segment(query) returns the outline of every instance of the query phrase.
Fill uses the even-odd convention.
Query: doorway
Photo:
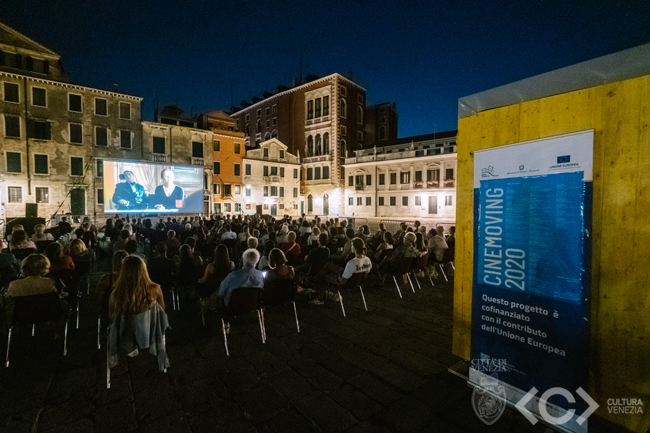
[[[437,214],[438,205],[437,204],[437,196],[429,196],[428,213],[429,214]]]
[[[307,211],[310,215],[313,211],[313,198],[311,194],[308,196]]]
[[[80,188],[75,188],[70,191],[71,213],[73,215],[85,215],[85,190]]]
[[[261,205],[256,205],[256,214],[261,215],[262,215],[263,211],[263,206]]]
[[[271,204],[271,216],[277,216],[277,204]]]
[[[323,215],[328,216],[329,214],[329,198],[327,194],[325,194],[323,198]]]

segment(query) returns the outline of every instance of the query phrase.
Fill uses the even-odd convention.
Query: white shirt
[[[221,237],[222,240],[232,240],[237,239],[237,235],[232,231],[227,231],[223,233]]]
[[[365,273],[370,271],[372,267],[371,260],[365,255],[362,259],[356,258],[356,257],[347,262],[345,269],[343,273],[343,278],[348,279],[355,273]]]

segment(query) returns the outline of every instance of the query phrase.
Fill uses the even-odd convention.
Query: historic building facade
[[[273,216],[281,216],[288,215],[298,217],[301,199],[299,194],[300,186],[299,174],[300,170],[300,164],[299,157],[288,152],[288,147],[277,139],[273,138],[261,143],[258,149],[248,150],[246,156],[243,160],[244,168],[242,205],[244,214],[269,214]]]
[[[439,133],[400,139],[396,145],[356,151],[356,156],[345,159],[345,215],[349,217],[414,219],[423,218],[430,218],[438,220],[442,223],[454,223],[456,211],[456,174],[457,170],[456,131]]]
[[[25,217],[27,203],[37,204],[39,217],[50,218],[54,213],[103,217],[102,159],[139,159],[143,157],[140,107],[142,98],[70,83],[61,68],[59,55],[10,28],[0,23],[0,201],[0,218]]]

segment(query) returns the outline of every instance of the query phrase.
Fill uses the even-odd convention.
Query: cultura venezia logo
[[[494,172],[493,174],[494,168],[491,166],[486,167],[488,168],[483,168],[482,171],[482,177],[495,177],[497,176]]]

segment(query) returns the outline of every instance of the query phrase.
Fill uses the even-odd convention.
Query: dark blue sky
[[[59,1],[1,0],[0,20],[61,55],[73,82],[106,90],[116,84],[121,92],[143,97],[143,118],[151,121],[156,93],[162,103],[178,103],[184,110],[197,112],[230,106],[230,89],[232,84],[235,104],[287,83],[300,74],[300,50],[303,46],[303,76],[350,72],[368,91],[368,103],[395,102],[399,112],[399,137],[457,128],[457,98],[562,67],[650,42],[650,5],[647,0],[631,1],[594,0],[442,1],[270,1],[72,0]]]

